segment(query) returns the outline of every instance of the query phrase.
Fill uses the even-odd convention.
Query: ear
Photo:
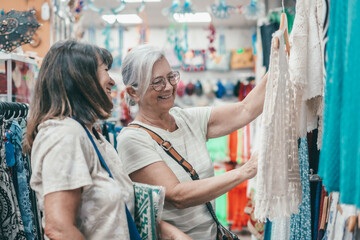
[[[135,102],[138,103],[140,100],[139,96],[137,95],[137,91],[131,86],[126,86],[126,90],[125,88],[126,91]]]

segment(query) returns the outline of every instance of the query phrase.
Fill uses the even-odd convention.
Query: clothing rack
[[[0,102],[0,180],[0,205],[8,214],[0,216],[0,239],[22,239],[33,240],[42,239],[43,233],[41,225],[41,213],[38,207],[35,192],[30,188],[31,164],[29,155],[23,153],[22,148],[23,137],[26,130],[26,119],[29,109],[29,105],[25,103],[13,102]],[[12,228],[8,228],[9,224],[11,224]]]
[[[6,119],[4,120],[14,119],[12,118],[26,117],[28,113],[29,105],[25,103],[9,102],[0,102],[0,116],[1,120]]]

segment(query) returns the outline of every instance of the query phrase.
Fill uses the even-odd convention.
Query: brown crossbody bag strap
[[[153,131],[141,125],[132,123],[128,125],[128,127],[139,128],[144,130],[158,143],[160,147],[162,147],[165,152],[182,166],[185,171],[189,173],[193,181],[194,180],[199,180],[199,177],[195,170],[190,163],[189,163],[175,150],[169,141],[166,141],[156,133]],[[218,219],[217,218],[211,203],[207,201],[206,205],[210,213],[217,225],[218,226],[222,226]]]

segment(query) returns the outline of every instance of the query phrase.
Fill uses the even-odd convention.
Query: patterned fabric
[[[165,140],[169,140],[177,152],[190,163],[199,175],[200,179],[203,179],[214,176],[214,167],[206,147],[206,139],[207,125],[211,111],[211,107],[196,107],[184,109],[176,107],[170,109],[170,113],[174,118],[178,127],[176,131],[171,132],[139,122],[134,122],[142,125],[157,133]],[[134,128],[123,128],[118,137],[118,151],[120,158],[124,164],[126,170],[129,174],[146,166],[155,162],[164,162],[174,173],[180,182],[192,181],[188,173],[157,144],[145,130]],[[177,227],[188,235],[193,239],[215,240],[216,234],[216,225],[205,204],[197,206],[180,209],[165,203],[162,219],[163,220]]]
[[[145,184],[138,183],[134,183],[135,205],[135,223],[138,230],[140,234],[141,240],[154,240],[158,239],[156,228],[157,224],[160,220],[163,208],[164,201],[165,195],[165,188],[161,186],[153,186]]]
[[[293,118],[295,109],[295,93],[296,89],[289,79],[288,64],[283,40],[284,32],[279,30],[274,35],[273,42],[276,38],[280,39],[279,50],[272,47],[270,67],[266,89],[265,99],[260,131],[260,139],[256,193],[255,198],[255,217],[262,221],[269,217],[270,221],[276,217],[290,217],[290,214],[298,212],[298,206],[301,200],[301,184],[298,157],[298,148],[295,119]]]
[[[38,206],[35,192],[31,189],[30,190],[30,200],[31,204],[32,212],[34,215],[34,223],[37,230],[37,236],[43,236],[43,230],[41,226],[41,214],[39,209]],[[31,166],[30,159],[28,154],[23,154],[23,158],[24,166],[27,179],[27,182],[30,183],[31,171]],[[19,117],[18,122],[21,128],[23,139],[25,136],[27,127],[26,125],[27,123],[25,119],[20,118]]]
[[[311,216],[310,193],[310,187],[309,176],[308,172],[309,166],[308,149],[307,138],[300,139],[299,154],[299,161],[301,178],[302,190],[302,202],[299,207],[299,214],[292,214],[290,221],[290,240],[311,240]]]
[[[22,240],[26,240],[26,237],[20,211],[18,204],[14,187],[10,176],[9,169],[5,161],[5,146],[4,141],[1,141],[0,158],[0,239]]]
[[[30,240],[34,239],[38,239],[36,226],[35,223],[35,216],[32,210],[30,198],[30,191],[29,184],[27,176],[29,174],[25,168],[22,153],[22,131],[19,125],[16,121],[13,121],[11,127],[7,133],[7,137],[14,146],[16,163],[14,167],[14,172],[13,178],[14,182],[21,214],[27,239]]]
[[[256,219],[254,214],[255,200],[255,195],[256,193],[255,189],[256,181],[256,176],[255,178],[249,179],[248,182],[248,193],[249,199],[246,207],[245,208],[244,212],[251,216],[250,217],[247,224],[249,232],[258,239],[263,239],[264,237],[265,223],[260,222]]]
[[[30,184],[36,192],[40,210],[44,211],[44,195],[54,192],[73,189],[82,188],[81,204],[75,219],[75,225],[84,235],[86,239],[129,239],[129,233],[125,208],[125,202],[132,215],[134,210],[134,194],[133,185],[130,179],[126,173],[114,147],[100,134],[98,139],[92,135],[96,145],[109,168],[114,178],[110,178],[108,173],[102,166],[94,147],[82,126],[73,119],[68,118],[61,120],[55,119],[46,121],[38,126],[39,131],[33,144],[31,159],[32,173]],[[43,227],[45,222],[43,217]]]
[[[360,209],[360,156],[359,152],[360,146],[360,81],[354,80],[358,78],[359,73],[358,69],[360,64],[360,25],[360,16],[359,12],[360,6],[360,1],[356,0],[346,0],[342,1],[330,1],[330,21],[329,25],[327,49],[328,53],[327,78],[325,92],[324,121],[323,144],[320,156],[319,170],[319,174],[322,178],[327,191],[331,192],[336,191],[340,191],[340,203],[354,204]]]

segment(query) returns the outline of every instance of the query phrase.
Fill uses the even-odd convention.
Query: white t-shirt
[[[84,235],[86,239],[129,239],[129,235],[125,209],[125,201],[130,211],[134,210],[134,195],[132,182],[124,170],[123,166],[113,146],[107,142],[102,135],[98,140],[93,134],[92,136],[101,154],[109,168],[114,178],[110,178],[108,172],[103,168],[92,144],[83,127],[76,121],[70,118],[62,120],[48,120],[38,126],[39,131],[34,141],[31,156],[32,174],[30,183],[32,188],[36,193],[39,205],[41,211],[44,211],[44,197],[46,194],[58,191],[83,188],[81,199],[81,203],[76,219],[76,226]],[[43,217],[43,228],[45,222]]]
[[[162,129],[150,126],[140,122],[136,122],[154,131],[164,139],[170,141],[176,151],[192,165],[199,175],[200,179],[204,179],[214,176],[214,170],[213,165],[206,147],[206,141],[207,125],[210,117],[211,107],[201,107],[185,109],[174,107],[170,111],[176,122],[178,129],[172,133]],[[126,170],[129,174],[146,166],[155,162],[164,161],[177,177],[180,182],[193,181],[188,173],[159,146],[151,137],[148,133],[141,129],[133,128],[124,128],[120,133],[117,139],[118,143],[117,147],[120,158],[123,162]],[[165,205],[163,210],[162,219],[171,224],[177,227],[194,239],[199,240],[203,239],[210,240],[216,238],[216,225],[205,204],[184,209],[178,209],[169,205]]]

